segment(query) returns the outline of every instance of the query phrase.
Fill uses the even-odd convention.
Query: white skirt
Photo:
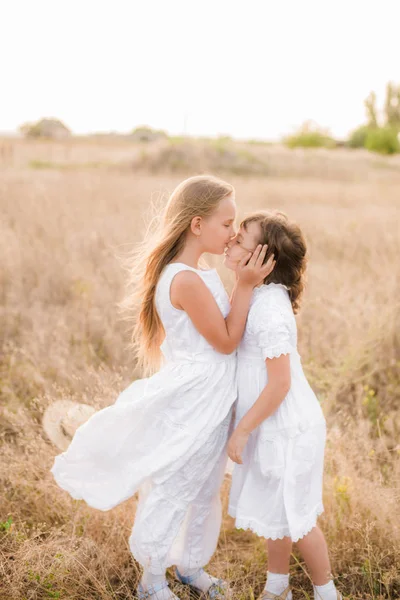
[[[218,432],[230,413],[236,398],[236,357],[220,355],[220,359],[206,362],[168,363],[157,373],[149,378],[135,381],[120,395],[115,404],[96,413],[78,429],[67,451],[56,457],[52,470],[56,482],[75,499],[84,499],[90,506],[102,510],[108,510],[129,498],[151,477],[152,485],[160,485],[179,472],[191,480],[196,489],[200,489],[212,468],[210,457],[221,452],[226,442],[226,433],[221,436]],[[197,472],[186,473],[185,466],[198,464]]]
[[[237,528],[251,530],[260,536],[274,540],[289,537],[295,542],[311,531],[316,524],[318,516],[324,511],[322,496],[324,452],[326,435],[326,426],[324,421],[292,437],[283,430],[274,434],[263,434],[259,429],[251,434],[243,455],[243,465],[235,465],[232,477],[232,483],[229,502],[229,514],[236,519],[235,523]]]

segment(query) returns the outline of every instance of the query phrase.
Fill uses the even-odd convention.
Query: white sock
[[[286,590],[289,585],[289,574],[285,574],[273,573],[268,571],[267,576],[267,581],[265,586],[265,590],[279,596],[281,594]],[[290,600],[291,596],[289,593],[288,600]]]
[[[160,584],[166,581],[166,574],[156,575],[144,569],[140,583],[146,591],[151,588]],[[157,592],[152,596],[152,600],[170,600],[176,597],[166,585],[163,589]]]
[[[326,584],[321,586],[313,586],[314,594],[314,600],[337,600],[337,591],[333,579]]]
[[[208,591],[208,590],[212,584],[218,582],[218,578],[212,576],[205,571],[202,571],[193,581],[190,585],[198,589],[204,593]],[[185,577],[189,577],[193,575],[200,570],[198,568],[192,569],[186,569],[177,567],[180,574]]]

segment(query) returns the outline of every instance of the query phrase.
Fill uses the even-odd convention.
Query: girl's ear
[[[201,222],[202,220],[200,216],[197,216],[192,219],[190,227],[193,234],[197,236],[198,238],[201,234]]]

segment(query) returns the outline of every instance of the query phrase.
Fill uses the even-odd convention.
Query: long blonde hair
[[[156,309],[155,300],[156,287],[163,269],[179,255],[183,250],[192,219],[197,216],[208,217],[216,210],[220,201],[234,192],[233,186],[215,177],[207,175],[199,175],[185,180],[176,187],[168,200],[156,231],[152,236],[149,230],[144,241],[132,254],[129,260],[128,295],[121,305],[133,322],[132,343],[139,367],[147,374],[159,367],[161,357],[160,346],[165,335],[164,329]]]

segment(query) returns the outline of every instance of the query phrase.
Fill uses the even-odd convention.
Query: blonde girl
[[[184,181],[173,192],[166,207],[160,232],[155,245],[142,262],[138,257],[135,269],[143,268],[138,290],[140,303],[134,334],[140,362],[147,370],[163,360],[161,368],[150,377],[135,381],[119,396],[115,404],[93,415],[76,433],[67,451],[56,458],[52,471],[57,483],[75,498],[84,500],[92,507],[108,510],[134,495],[139,489],[139,502],[130,542],[131,553],[144,569],[138,589],[138,598],[177,599],[169,588],[165,575],[167,567],[177,565],[176,576],[209,598],[226,598],[229,586],[202,570],[216,549],[221,519],[219,489],[225,471],[226,450],[233,405],[236,399],[236,348],[241,339],[254,286],[264,279],[273,268],[273,258],[263,265],[267,247],[258,246],[253,254],[247,252],[238,266],[238,277],[232,308],[216,269],[201,269],[199,262],[204,252],[221,255],[234,234],[236,210],[233,186],[211,176],[197,176]]]

